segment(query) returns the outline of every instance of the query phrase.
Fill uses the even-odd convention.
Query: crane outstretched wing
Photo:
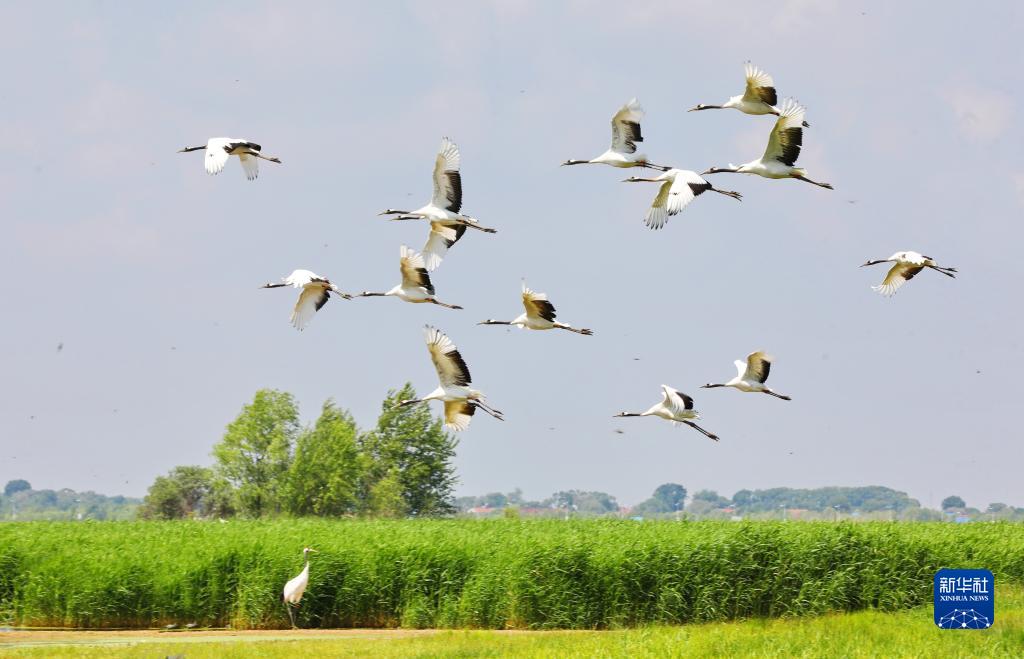
[[[771,369],[772,357],[763,351],[756,351],[748,355],[745,367],[742,374],[743,379],[763,383],[767,380]]]
[[[242,152],[239,156],[240,161],[246,177],[250,181],[255,180],[258,176],[258,158]]]
[[[434,295],[435,291],[424,263],[422,255],[410,249],[403,244],[400,249],[400,268],[402,279],[403,287],[418,287],[422,288],[430,295]]]
[[[459,213],[462,203],[462,188],[460,171],[460,154],[457,145],[445,136],[442,141],[435,163],[433,174],[433,190],[432,205],[446,209],[454,213]]]
[[[441,331],[429,325],[426,328],[426,340],[428,349],[439,378],[442,387],[461,386],[469,386],[471,382],[471,377],[468,367],[453,342]]]
[[[303,330],[315,314],[328,302],[330,293],[329,284],[326,280],[315,280],[303,287],[291,315],[291,322],[296,329]],[[323,285],[326,281],[327,286]]]
[[[897,263],[891,267],[882,283],[877,286],[873,286],[871,289],[886,297],[891,297],[905,282],[911,279],[919,273],[925,267],[906,263]]]
[[[673,388],[666,385],[662,385],[664,402],[669,407],[673,414],[678,414],[684,411],[688,411],[693,409],[693,399],[687,395]]]
[[[645,224],[650,228],[656,230],[664,227],[670,217],[675,215],[682,211],[694,198],[713,186],[695,172],[684,170],[677,170],[673,179],[662,184],[656,197],[645,218]]]
[[[548,299],[546,294],[536,292],[528,288],[524,281],[522,287],[522,301],[528,316],[537,317],[545,320],[549,322],[554,322],[556,317],[556,312],[554,307]]]
[[[802,143],[802,126],[804,119],[805,109],[791,99],[787,99],[780,109],[780,114],[772,131],[767,148],[763,156],[763,161],[774,160],[793,167],[800,154]]]
[[[423,254],[428,271],[433,271],[440,265],[449,248],[455,244],[462,236],[467,228],[465,224],[459,224],[455,226],[447,226],[438,222],[431,222],[431,229],[423,249]]]
[[[220,173],[225,166],[229,158],[231,149],[230,145],[232,141],[226,138],[211,138],[208,142],[205,150],[204,165],[208,174],[214,175]]]
[[[745,66],[746,85],[743,100],[749,102],[763,102],[773,107],[777,102],[777,96],[772,77],[764,71],[759,68],[748,61]]]
[[[470,401],[464,400],[458,401],[446,401],[444,404],[445,426],[456,431],[463,431],[467,429],[476,410],[476,404]]]
[[[637,99],[633,98],[616,113],[612,120],[612,138],[611,149],[616,152],[626,154],[636,153],[636,143],[644,141],[641,132],[640,122],[645,114]]]

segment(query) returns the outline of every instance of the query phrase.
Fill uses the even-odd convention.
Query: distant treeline
[[[19,479],[8,482],[0,498],[0,518],[7,520],[29,521],[38,520],[78,520],[83,519],[112,520],[125,520],[134,518],[136,510],[143,500],[121,496],[107,496],[90,491],[78,492],[70,489],[52,490],[34,490],[28,481]]]
[[[991,503],[984,510],[968,507],[960,497],[953,495],[943,499],[940,511],[922,507],[919,501],[903,492],[880,486],[846,487],[834,486],[810,489],[778,488],[759,490],[741,489],[730,498],[711,490],[700,490],[688,498],[686,487],[675,483],[667,483],[658,487],[648,499],[633,507],[621,507],[613,495],[603,492],[573,490],[557,492],[546,499],[534,501],[525,500],[520,490],[508,493],[493,492],[484,495],[459,497],[454,501],[460,513],[480,515],[496,510],[507,514],[513,509],[520,514],[539,516],[595,516],[610,515],[644,517],[730,518],[734,517],[830,519],[864,515],[877,519],[917,521],[936,521],[946,519],[986,519],[1024,522],[1024,508],[1016,508],[1000,502]]]

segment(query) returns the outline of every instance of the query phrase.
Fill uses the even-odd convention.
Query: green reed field
[[[693,522],[454,520],[362,521],[280,520],[251,522],[56,522],[0,523],[0,623],[26,626],[109,627],[152,627],[171,623],[244,628],[287,628],[288,616],[278,597],[283,583],[301,569],[301,547],[308,545],[319,550],[312,563],[310,584],[297,619],[303,627],[422,627],[594,629],[814,614],[871,608],[889,612],[930,602],[933,573],[940,567],[988,567],[1001,583],[1024,582],[1024,525],[1004,524]]]

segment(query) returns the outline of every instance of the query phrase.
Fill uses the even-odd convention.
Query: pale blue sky
[[[459,494],[520,488],[533,498],[564,488],[601,489],[634,504],[666,480],[731,494],[739,488],[879,484],[902,489],[932,505],[951,492],[980,507],[997,500],[1024,506],[1024,451],[1015,419],[1024,330],[1020,301],[1023,190],[1019,45],[1024,9],[1019,3],[964,4],[799,2],[465,3],[1,3],[0,8],[0,218],[0,285],[8,311],[0,329],[0,481],[24,477],[36,485],[141,495],[154,478],[176,464],[206,463],[225,426],[260,386],[294,392],[308,421],[331,396],[369,427],[387,389],[409,380],[423,393],[436,385],[421,333],[425,322],[442,327],[460,347],[478,384],[508,419],[503,424],[481,414],[459,439]],[[596,156],[608,146],[610,116],[634,95],[647,109],[644,150],[654,161],[696,170],[759,157],[773,121],[732,111],[684,112],[740,92],[746,58],[773,74],[781,96],[794,96],[809,109],[802,166],[837,190],[723,173],[714,183],[744,193],[744,202],[702,196],[658,233],[640,223],[656,188],[618,183],[632,172],[601,167],[558,168],[562,160]],[[287,324],[293,294],[256,288],[297,268],[313,269],[352,291],[396,284],[398,245],[422,246],[423,225],[386,222],[376,211],[426,202],[433,156],[444,134],[461,145],[466,210],[500,233],[466,235],[434,276],[439,298],[466,306],[461,312],[385,300],[332,301],[301,335]],[[216,178],[204,174],[200,155],[174,151],[222,135],[250,138],[284,161],[249,184],[234,161]],[[519,278],[550,295],[564,321],[596,330],[595,337],[477,327],[475,321],[519,314]],[[925,271],[889,301],[869,290],[885,272],[856,266],[903,249],[920,251],[961,270],[956,281]],[[621,409],[644,409],[658,399],[661,382],[691,393],[720,444],[654,419],[611,419]],[[732,360],[761,347],[777,356],[769,383],[794,401],[697,387],[733,376]]]

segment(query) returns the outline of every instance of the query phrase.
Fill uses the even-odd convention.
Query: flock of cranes
[[[751,174],[771,179],[791,178],[832,190],[832,184],[812,180],[805,169],[796,165],[803,145],[806,109],[790,98],[779,104],[772,76],[747,62],[745,91],[720,105],[698,105],[689,110],[734,109],[749,115],[774,115],[776,119],[762,157],[743,164],[708,168],[703,173],[652,163],[637,147],[644,140],[640,126],[645,113],[635,97],[611,117],[612,141],[607,151],[591,159],[568,159],[562,165],[602,164],[622,168],[642,167],[662,172],[657,177],[628,177],[624,182],[659,183],[658,191],[643,221],[652,230],[665,228],[669,218],[682,212],[697,196],[710,191],[742,201],[741,193],[714,187],[704,176],[725,173]],[[461,156],[457,145],[445,136],[435,159],[432,178],[433,193],[429,203],[415,210],[386,209],[379,214],[394,221],[425,220],[431,225],[421,253],[402,245],[400,249],[401,282],[386,292],[345,293],[329,280],[308,270],[295,270],[279,283],[267,283],[264,288],[292,287],[300,291],[290,318],[293,327],[302,331],[333,294],[347,300],[357,297],[392,296],[409,303],[426,303],[457,310],[463,307],[438,300],[430,274],[437,270],[453,246],[461,240],[468,229],[493,235],[496,231],[462,212]],[[465,431],[478,408],[498,420],[504,420],[503,413],[491,406],[482,392],[473,388],[469,367],[451,338],[435,327],[425,326],[426,345],[440,385],[424,397],[400,401],[400,407],[437,400],[443,403],[445,426],[456,431]],[[205,151],[204,166],[209,175],[221,172],[232,155],[238,157],[247,180],[257,179],[259,159],[280,164],[280,159],[263,155],[261,145],[244,139],[211,138],[205,146],[187,147],[179,152]],[[594,332],[557,321],[555,309],[545,294],[531,290],[522,282],[523,313],[509,321],[487,319],[478,325],[507,325],[532,330],[557,329],[588,336]],[[717,442],[720,438],[695,423],[700,417],[690,396],[668,385],[662,385],[662,400],[644,412],[621,412],[616,417],[652,416],[688,426]],[[893,263],[882,283],[872,289],[888,297],[926,267],[955,278],[956,269],[937,265],[933,258],[905,250],[886,258],[863,264]],[[787,401],[792,399],[765,386],[773,359],[761,350],[735,362],[739,374],[726,383],[706,384],[701,388],[731,387],[747,393],[762,393]],[[301,573],[285,585],[282,595],[294,627],[293,606],[297,606],[309,581],[309,548],[303,549],[305,565]]]

